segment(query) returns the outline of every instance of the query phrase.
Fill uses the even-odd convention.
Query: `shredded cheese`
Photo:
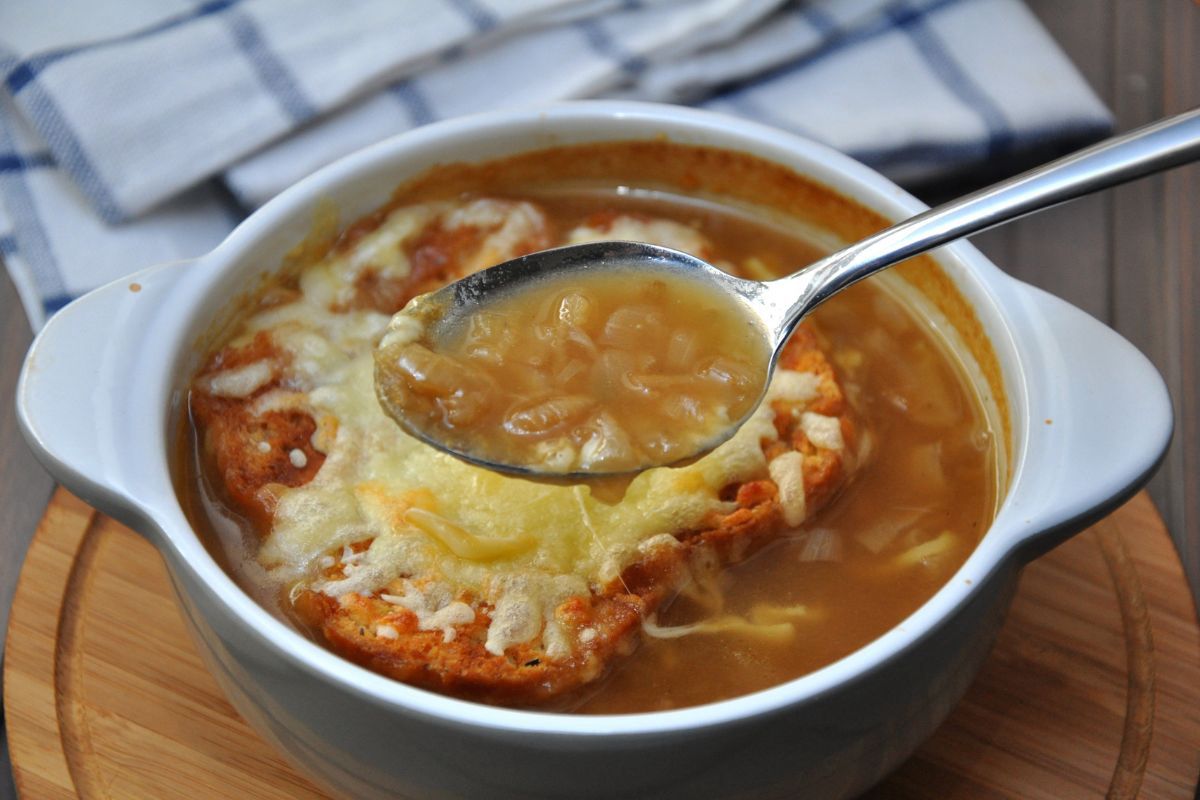
[[[707,240],[700,232],[683,224],[668,220],[646,220],[626,215],[621,215],[613,219],[611,225],[603,229],[589,226],[580,226],[570,231],[567,236],[567,244],[573,244],[617,240],[648,242],[682,251],[703,258],[711,248]]]
[[[246,398],[268,383],[273,378],[274,368],[269,361],[261,360],[240,367],[227,369],[208,376],[200,382],[204,391],[214,396],[232,398]]]
[[[807,506],[803,475],[803,456],[797,451],[788,451],[774,458],[768,466],[770,477],[777,486],[785,523],[792,527],[799,526],[807,516]]]
[[[458,557],[478,561],[490,561],[515,555],[531,547],[536,543],[530,535],[507,537],[486,538],[475,535],[444,518],[424,509],[412,508],[405,515],[405,520],[434,538]]]
[[[912,547],[897,556],[894,562],[900,566],[912,566],[918,564],[927,564],[934,559],[949,551],[954,545],[956,538],[952,532],[944,531],[933,539]]]
[[[802,429],[807,437],[815,446],[830,450],[841,451],[844,446],[840,421],[836,418],[806,411],[801,416],[800,422]]]
[[[792,370],[780,369],[775,372],[768,389],[767,398],[771,400],[779,400],[791,403],[806,403],[817,397],[819,389],[820,379],[816,374]]]
[[[424,591],[411,582],[403,581],[404,594],[381,593],[379,598],[390,604],[406,609],[416,615],[419,630],[440,630],[443,634],[443,641],[448,642],[453,641],[457,634],[456,627],[472,623],[475,619],[475,611],[466,603],[456,600],[450,600],[450,591],[444,584],[427,587]]]
[[[643,621],[643,631],[652,638],[669,639],[698,634],[731,633],[771,642],[780,643],[791,641],[795,635],[795,627],[789,622],[757,623],[735,615],[722,615],[688,625],[665,627],[659,626],[653,616]]]

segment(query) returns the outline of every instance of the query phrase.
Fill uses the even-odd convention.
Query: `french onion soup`
[[[919,607],[956,571],[989,525],[997,503],[1002,436],[952,350],[903,293],[874,278],[826,302],[788,341],[764,401],[730,440],[691,464],[643,471],[613,493],[588,484],[533,482],[470,465],[410,437],[386,414],[377,400],[374,355],[392,316],[414,297],[486,266],[559,244],[608,239],[644,241],[683,250],[740,275],[765,279],[817,259],[821,249],[778,216],[711,201],[699,176],[712,173],[720,152],[657,141],[565,148],[484,165],[449,165],[403,187],[385,207],[343,228],[323,216],[274,277],[250,295],[231,321],[217,327],[189,389],[190,451],[180,454],[181,494],[194,525],[229,572],[265,605],[342,656],[409,684],[485,703],[597,713],[649,711],[710,702],[774,685],[831,663],[877,637]],[[721,414],[708,383],[734,385],[745,363],[720,323],[702,341],[676,336],[688,314],[705,314],[704,300],[680,296],[665,315],[646,312],[663,288],[633,284],[611,294],[590,286],[544,298],[533,326],[484,319],[485,329],[462,332],[462,350],[451,365],[410,362],[409,380],[438,384],[427,410],[443,422],[459,413],[484,415],[545,458],[580,464],[617,446],[625,429],[645,425],[671,439]],[[553,381],[611,386],[609,406],[574,403]],[[743,160],[771,200],[781,169]],[[478,387],[494,384],[505,388],[477,409]]]
[[[763,392],[770,353],[763,329],[734,300],[698,282],[675,276],[649,276],[617,266],[575,271],[515,289],[448,316],[440,294],[417,298],[392,319],[375,352],[377,394],[384,411],[411,430],[470,459],[557,475],[625,473],[681,461],[710,449],[752,410]],[[649,230],[630,219],[630,234],[646,238]],[[593,234],[586,226],[575,233]]]

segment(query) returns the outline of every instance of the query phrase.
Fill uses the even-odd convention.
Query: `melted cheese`
[[[327,308],[348,303],[353,298],[355,281],[368,269],[383,277],[402,278],[409,274],[411,267],[404,249],[405,242],[423,227],[433,215],[442,210],[443,206],[430,204],[406,207],[393,211],[379,227],[362,238],[351,250],[336,255],[305,271],[301,278],[301,285],[306,297],[320,307]]]
[[[463,265],[463,273],[471,273],[515,257],[524,243],[534,240],[547,228],[547,222],[540,209],[528,202],[480,198],[453,209],[445,214],[443,224],[451,230],[464,226],[491,229],[478,249]]]
[[[844,446],[840,421],[836,418],[810,412],[803,412],[800,420],[802,429],[809,440],[818,447],[833,450],[841,450]]]
[[[702,257],[709,249],[707,239],[697,230],[674,221],[657,219],[648,220],[621,214],[613,219],[610,225],[603,228],[580,226],[570,231],[567,236],[567,244],[578,244],[610,240],[641,241],[671,248]]]
[[[240,398],[248,397],[272,379],[274,370],[270,362],[264,360],[255,362],[236,368],[230,368],[214,374],[204,379],[206,392],[217,397]]]
[[[553,612],[565,599],[604,587],[647,551],[670,544],[671,535],[698,528],[715,512],[730,512],[735,506],[718,496],[723,487],[769,475],[761,443],[777,438],[770,404],[764,403],[730,441],[687,467],[646,471],[632,481],[617,504],[594,496],[588,487],[535,483],[477,468],[429,447],[404,433],[379,407],[374,388],[372,349],[387,327],[388,317],[369,311],[330,312],[331,301],[364,263],[379,265],[380,253],[402,253],[402,244],[431,217],[429,207],[394,211],[381,230],[365,238],[358,251],[315,266],[301,277],[301,300],[265,311],[251,321],[244,338],[267,329],[291,358],[289,383],[298,388],[271,399],[269,406],[303,407],[319,424],[312,442],[327,458],[307,485],[281,490],[272,528],[260,548],[258,560],[276,579],[340,597],[350,594],[373,594],[398,585],[408,586],[404,593],[383,598],[416,613],[421,627],[452,633],[453,626],[474,619],[474,611],[455,598],[470,598],[491,608],[486,647],[493,654],[541,635],[549,658],[569,655],[570,643]],[[773,462],[770,474],[780,486],[789,523],[803,517],[803,488],[797,465],[785,457]],[[810,397],[815,379],[780,371],[770,393],[791,399]],[[528,228],[528,209],[509,206],[520,219],[500,224],[500,231]],[[419,594],[409,579],[442,586],[437,602]],[[333,580],[321,577],[323,569],[340,561],[343,573]],[[348,545],[366,542],[367,549],[353,553]],[[389,270],[405,268],[390,255]],[[474,214],[497,211],[480,207]],[[391,635],[382,625],[377,635]]]
[[[774,458],[768,465],[770,477],[776,483],[779,494],[779,500],[785,523],[792,527],[799,526],[807,516],[805,488],[803,482],[803,456],[797,451],[788,451]]]
[[[807,403],[819,395],[820,378],[813,373],[779,369],[772,378],[771,393],[771,398],[793,403]]]
[[[416,616],[419,630],[440,630],[443,634],[443,642],[453,641],[457,633],[456,626],[471,623],[475,617],[475,611],[464,602],[450,599],[451,595],[447,586],[439,585],[423,591],[414,584],[406,581],[401,583],[405,592],[400,595],[385,592],[378,596],[385,602],[409,610]]]

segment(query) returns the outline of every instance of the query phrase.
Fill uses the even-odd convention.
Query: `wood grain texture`
[[[1031,565],[1024,574],[1010,616],[978,680],[943,728],[869,797],[919,800],[954,798],[1192,797],[1200,768],[1200,632],[1183,574],[1160,520],[1144,493],[1104,522]],[[20,797],[83,800],[193,797],[218,798],[324,798],[243,724],[206,673],[183,626],[160,557],[144,540],[61,490],[55,496],[31,548],[14,607],[3,683],[13,759]]]
[[[21,565],[21,557],[51,494],[53,482],[28,449],[18,430],[14,407],[17,377],[32,336],[27,320],[10,281],[0,262],[0,357],[0,530],[6,539],[0,564],[0,631],[5,630],[10,602]],[[0,643],[0,659],[3,655],[3,647]]]
[[[1175,404],[1176,428],[1173,444],[1149,490],[1181,555],[1194,597],[1200,597],[1200,326],[1200,244],[1196,237],[1200,201],[1200,166],[1191,165],[1027,218],[975,238],[976,245],[1011,274],[1053,292],[1113,326],[1146,354],[1163,374]],[[1200,4],[1184,0],[1027,0],[1030,7],[1115,115],[1117,131],[1126,131],[1159,118],[1200,106]]]

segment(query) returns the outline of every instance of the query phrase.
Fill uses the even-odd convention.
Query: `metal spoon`
[[[605,242],[569,246],[530,254],[478,272],[422,298],[425,308],[436,307],[442,318],[438,325],[456,326],[459,320],[485,309],[490,301],[540,283],[566,279],[585,271],[620,269],[648,277],[682,278],[702,282],[721,291],[762,329],[772,355],[758,396],[761,403],[782,347],[798,323],[824,300],[874,273],[943,244],[1081,196],[1200,158],[1200,109],[1195,109],[1100,143],[908,219],[780,279],[763,282],[734,277],[693,256],[664,247],[634,242]],[[404,411],[384,400],[385,410],[407,430],[428,443],[471,462],[500,471],[534,477],[589,479],[605,476],[600,472],[549,473],[535,464],[498,463],[461,448],[452,448],[404,418]],[[726,441],[749,416],[749,412],[684,460],[694,458]],[[643,469],[663,464],[645,464]]]

